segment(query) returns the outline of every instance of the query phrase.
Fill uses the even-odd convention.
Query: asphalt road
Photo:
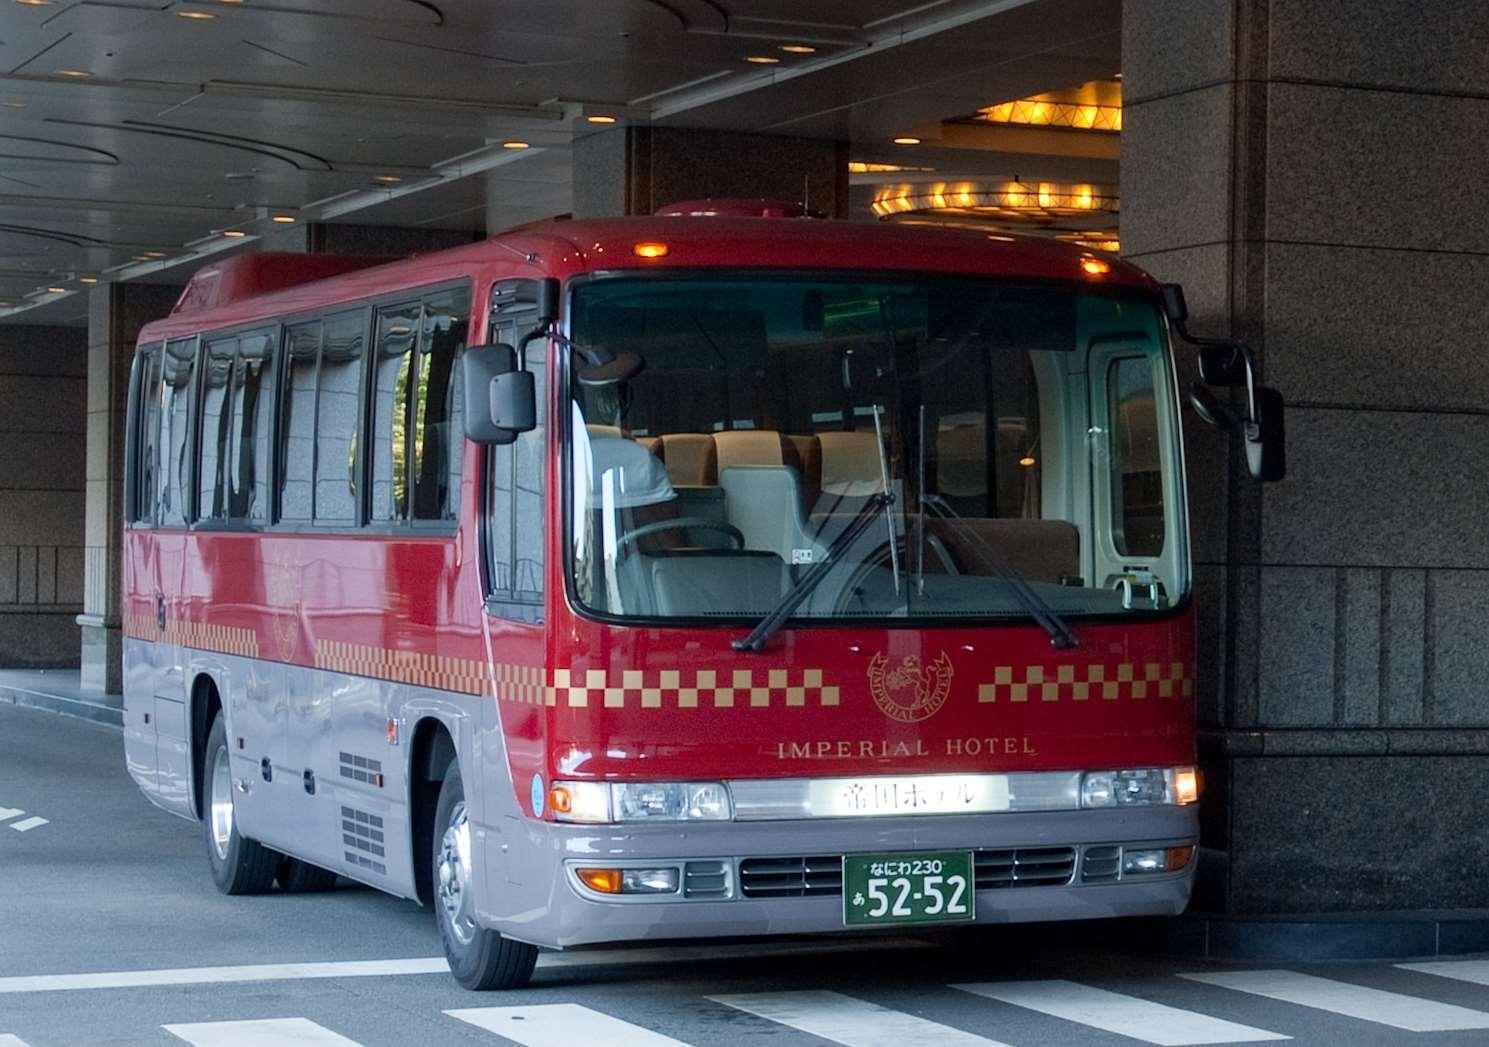
[[[1259,974],[1257,969],[1119,952],[1096,935],[991,929],[974,937],[843,943],[830,940],[689,945],[544,954],[531,989],[502,994],[464,993],[444,974],[432,916],[410,903],[353,885],[325,894],[226,898],[211,885],[197,827],[150,808],[126,775],[118,733],[82,722],[0,704],[0,1047],[100,1044],[194,1044],[228,1047],[287,1044],[395,1047],[452,1043],[660,1047],[666,1044],[770,1045],[1092,1047],[1129,1045],[1263,1042],[1288,1038],[1302,1045],[1489,1045],[1489,958],[1467,957],[1417,970],[1391,964],[1292,965]]]

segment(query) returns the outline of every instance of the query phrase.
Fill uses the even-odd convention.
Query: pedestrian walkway
[[[28,670],[21,669],[0,669],[0,702],[47,710],[115,727],[123,727],[123,695],[110,695],[82,688],[80,671],[75,669]]]
[[[457,1021],[523,1047],[570,1047],[573,1043],[619,1047],[684,1047],[697,1042],[698,1017],[711,1006],[749,1015],[731,1023],[724,1011],[706,1018],[710,1027],[740,1034],[775,1031],[771,1043],[795,1043],[786,1030],[849,1047],[900,1047],[915,1043],[967,1047],[1095,1047],[1112,1043],[1111,1035],[1163,1047],[1194,1047],[1292,1040],[1298,1043],[1374,1042],[1372,1030],[1387,1029],[1423,1033],[1473,1032],[1474,1038],[1444,1042],[1481,1044],[1489,1025],[1489,1011],[1431,998],[1452,983],[1484,986],[1486,960],[1473,960],[1336,969],[1334,978],[1282,969],[1172,974],[1124,991],[1092,983],[1052,979],[971,983],[922,988],[911,1011],[853,994],[826,990],[733,993],[672,998],[659,1014],[654,1000],[645,1023],[575,1002],[513,1004],[432,1010],[429,1019]],[[161,1024],[155,1028],[196,1047],[363,1047],[362,1042],[304,1015],[274,1015],[260,1018]],[[1255,1011],[1265,1020],[1253,1026],[1230,1018],[1255,995],[1283,1004]],[[1364,983],[1404,970],[1413,992],[1389,991]],[[28,1047],[23,1033],[0,1033],[0,1047]],[[1178,994],[1191,1003],[1183,1008],[1148,997]],[[388,976],[417,969],[388,966]],[[133,985],[152,986],[157,980],[142,976]],[[525,994],[516,992],[497,998],[517,1001]],[[101,984],[118,987],[117,976]],[[1489,990],[1479,1002],[1489,1008]]]

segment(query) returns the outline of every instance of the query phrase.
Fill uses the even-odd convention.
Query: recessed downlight
[[[781,45],[780,50],[787,53],[801,55],[813,54],[817,52],[817,47],[801,44],[788,44],[786,45]]]
[[[60,294],[65,293],[66,288],[54,286],[51,286],[46,288],[47,293],[56,294]]]
[[[524,141],[514,140],[502,141],[502,148],[512,150],[520,150],[530,148],[530,143]]]
[[[779,64],[780,59],[774,56],[764,55],[750,55],[744,59],[747,63],[765,65]]]
[[[71,78],[90,78],[95,75],[91,71],[75,69],[59,69],[54,71],[56,75]]]
[[[613,116],[600,114],[596,114],[585,117],[587,122],[593,124],[600,124],[605,125],[617,123],[617,118]]]
[[[917,145],[921,143],[921,138],[910,136],[899,136],[892,139],[893,143],[899,145]]]
[[[90,285],[98,283],[98,278],[94,276],[83,276],[78,278],[79,283],[87,285]]]
[[[384,184],[396,184],[403,180],[401,176],[393,175],[378,175],[373,177],[373,181]]]
[[[245,231],[232,229],[222,231],[221,236],[228,238],[244,238],[247,234]]]
[[[142,252],[140,257],[150,259],[155,259],[165,257],[165,252],[154,250]]]
[[[272,217],[272,222],[280,224],[293,224],[297,220],[295,216],[287,214],[277,214]]]
[[[18,101],[9,100],[0,102],[0,108],[3,108],[17,110],[25,108],[26,103]]]
[[[17,3],[26,6],[51,6],[56,0],[16,0]]]
[[[177,17],[190,20],[204,21],[205,20],[213,20],[219,17],[215,14],[210,12],[186,10],[176,12]]]

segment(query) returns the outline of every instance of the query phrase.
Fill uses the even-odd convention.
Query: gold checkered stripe
[[[159,630],[157,622],[153,615],[145,614],[126,613],[121,616],[124,635],[133,638],[148,640],[155,640],[159,638]]]
[[[189,648],[252,658],[258,658],[258,642],[256,633],[249,629],[182,620],[168,620],[162,638],[164,642]]]
[[[1190,697],[1193,693],[1193,680],[1183,662],[1165,663],[1136,663],[1009,667],[995,667],[993,682],[979,684],[978,701],[982,703],[1041,701],[1045,702]]]
[[[545,688],[546,670],[541,666],[497,663],[494,667],[496,682],[496,695],[498,699],[522,704],[543,705],[549,688]]]
[[[482,695],[489,694],[488,676],[485,663],[475,660],[335,641],[317,640],[315,650],[315,668],[349,674],[390,680],[454,692]]]
[[[590,707],[660,709],[807,707],[836,707],[839,703],[839,687],[824,684],[822,669],[740,669],[727,672],[712,670],[622,670],[611,674],[602,669],[557,669],[545,696],[547,704],[579,708]]]

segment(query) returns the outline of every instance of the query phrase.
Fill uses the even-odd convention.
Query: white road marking
[[[952,988],[1165,1047],[1287,1040],[1288,1036],[1065,980],[1033,980],[1009,982],[956,984]]]
[[[0,1034],[0,1047],[28,1047],[28,1045],[17,1037],[11,1034]]]
[[[197,1047],[278,1047],[282,1045],[304,1045],[308,1047],[361,1047],[361,1045],[307,1019],[293,1018],[164,1025],[165,1031]]]
[[[709,996],[711,1000],[849,1047],[903,1047],[907,1043],[932,1043],[942,1047],[1008,1047],[1004,1044],[939,1023],[829,991],[798,991],[789,992],[737,994]]]
[[[23,809],[15,809],[0,807],[0,822],[5,822],[24,813]]]
[[[605,1047],[689,1047],[686,1043],[577,1004],[562,1004],[476,1008],[448,1010],[444,1013],[461,1021],[495,1033],[524,1047],[571,1047],[575,1044],[593,1044]]]
[[[73,990],[81,990],[356,977],[424,975],[448,972],[444,957],[387,960],[295,963],[104,972],[94,973],[0,977],[0,994]],[[613,948],[541,953],[536,964],[539,969],[605,965],[621,966],[687,962],[704,959],[740,959],[852,951],[860,953],[871,948],[931,948],[930,943],[909,939],[888,939],[883,942],[840,944],[785,943],[748,943],[730,947],[687,946],[670,949]]]
[[[1489,986],[1489,960],[1460,960],[1458,961],[1439,961],[1397,964],[1399,968],[1481,985]]]
[[[128,971],[65,975],[18,976],[0,978],[0,994],[85,989],[108,989],[197,984],[446,973],[449,967],[443,957],[396,960],[303,963]]]
[[[1414,1032],[1489,1029],[1489,1014],[1458,1006],[1285,970],[1252,971],[1180,974],[1184,978]]]
[[[8,826],[14,830],[20,832],[24,832],[50,823],[47,819],[34,816],[21,821],[12,823]]]

